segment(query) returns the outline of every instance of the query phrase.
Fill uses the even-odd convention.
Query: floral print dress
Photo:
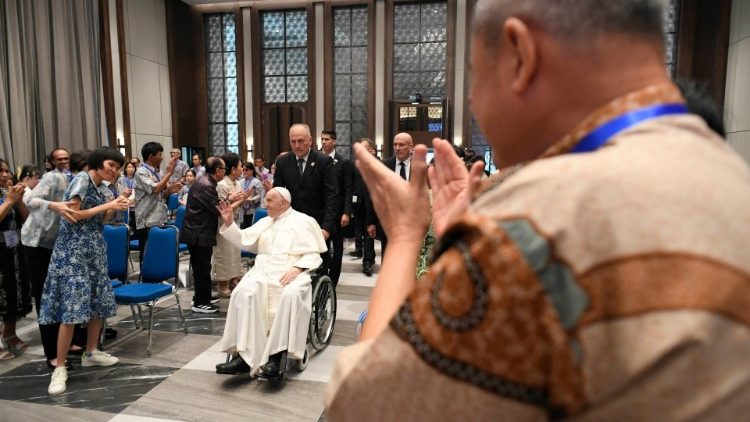
[[[107,271],[106,248],[103,236],[103,212],[93,217],[72,224],[65,220],[61,219],[59,235],[54,246],[47,278],[44,285],[40,319],[40,324],[62,323],[67,324],[83,323],[92,319],[107,318],[116,315],[116,304]],[[80,210],[89,209],[106,203],[106,197],[97,187],[85,171],[75,177],[63,196],[63,202],[78,196],[81,200]]]

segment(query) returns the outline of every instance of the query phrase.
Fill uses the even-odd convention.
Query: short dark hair
[[[69,170],[72,172],[78,172],[82,171],[88,164],[88,158],[90,154],[90,150],[82,150],[80,151],[73,152],[70,156]]]
[[[31,164],[27,164],[23,166],[19,175],[19,179],[22,180],[26,177],[33,177],[35,173],[36,174],[40,175],[40,173],[39,169],[35,166]]]
[[[220,157],[212,156],[206,160],[206,173],[212,175],[216,173],[218,169],[224,165],[223,161]]]
[[[329,135],[333,140],[336,140],[337,138],[337,134],[335,130],[331,129],[325,129],[321,131],[321,134]]]
[[[104,168],[104,161],[111,160],[117,162],[119,167],[123,166],[125,160],[120,152],[110,147],[103,146],[97,148],[89,154],[88,160],[89,168],[98,170]]]
[[[153,155],[157,155],[159,152],[163,152],[163,147],[160,143],[156,142],[148,142],[142,146],[141,153],[144,161],[148,161],[149,157]]]
[[[196,152],[191,155],[191,158],[193,158],[197,156],[201,161],[203,160],[201,154],[197,152]]]
[[[224,161],[224,163],[227,168],[227,173],[229,173],[229,169],[231,169],[237,167],[237,166],[240,161],[240,156],[237,154],[232,152],[229,152],[222,154],[220,158]]]

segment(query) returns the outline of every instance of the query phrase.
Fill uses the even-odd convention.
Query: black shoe
[[[204,313],[208,314],[215,313],[219,311],[218,307],[212,304],[207,304],[209,305],[195,305],[191,308],[193,312]]]
[[[267,378],[273,378],[278,377],[280,370],[281,360],[283,352],[280,352],[273,355],[269,356],[269,360],[263,367],[263,376]]]
[[[227,363],[217,364],[216,367],[216,373],[220,374],[237,375],[235,374],[249,373],[251,370],[250,366],[239,355]]]
[[[363,253],[361,250],[359,251],[356,250],[349,253],[349,256],[358,258],[362,258],[363,257]]]
[[[73,367],[71,362],[68,360],[66,360],[66,365],[65,363],[66,370],[70,371]],[[49,360],[45,360],[46,364],[47,364],[48,368],[54,371],[56,368],[56,366],[52,365]]]
[[[372,269],[370,265],[367,265],[363,266],[363,273],[367,276],[369,277],[372,276]]]

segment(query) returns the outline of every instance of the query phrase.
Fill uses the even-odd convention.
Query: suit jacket
[[[383,164],[384,164],[390,169],[395,172],[395,168],[396,166],[397,160],[395,156],[391,156],[382,160]]]
[[[333,157],[335,174],[338,182],[337,210],[339,217],[343,214],[352,215],[353,175],[354,169],[353,162],[336,152]]]
[[[299,175],[297,160],[296,156],[292,153],[285,154],[277,160],[273,187],[285,187],[290,191],[292,198],[292,207],[298,211],[313,217],[320,226],[329,233],[333,233],[338,225],[341,215],[338,211],[337,199],[338,193],[338,186],[333,159],[317,151],[311,150],[302,176]]]

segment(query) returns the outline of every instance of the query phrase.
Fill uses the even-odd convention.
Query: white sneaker
[[[87,352],[83,353],[81,358],[82,366],[111,366],[117,364],[119,361],[119,359],[107,353],[97,349],[92,352],[90,357]]]
[[[58,395],[64,393],[66,390],[67,373],[67,369],[63,366],[64,367],[58,367],[53,371],[50,384],[48,388],[48,393],[51,395]]]

